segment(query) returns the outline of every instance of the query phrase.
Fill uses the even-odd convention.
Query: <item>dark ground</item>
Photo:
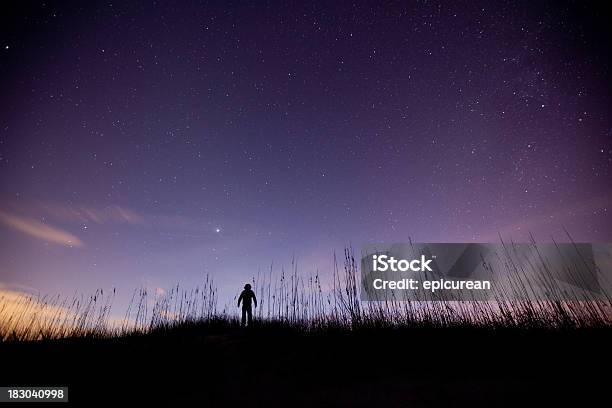
[[[68,340],[33,343],[0,343],[0,385],[22,386],[41,385],[69,385],[70,405],[115,404],[121,401],[152,403],[163,406],[299,406],[418,407],[445,406],[550,406],[554,405],[599,406],[606,401],[610,384],[610,349],[612,329],[571,331],[446,329],[378,330],[305,334],[281,328],[217,329],[190,327],[146,336],[107,340]]]

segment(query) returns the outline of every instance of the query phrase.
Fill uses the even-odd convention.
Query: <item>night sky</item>
[[[78,2],[3,2],[0,33],[0,287],[66,294],[116,286],[128,296],[135,287],[167,288],[174,284],[194,285],[207,273],[214,276],[228,300],[256,270],[288,265],[294,254],[302,272],[329,271],[334,250],[376,242],[498,241],[498,235],[525,242],[530,230],[538,240],[566,239],[563,227],[578,241],[612,241],[612,165],[612,108],[608,16],[594,4],[553,2],[404,2],[341,3],[263,2],[248,6],[241,2]]]

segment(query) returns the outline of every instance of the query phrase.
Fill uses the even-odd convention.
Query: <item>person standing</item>
[[[239,308],[242,302],[242,313],[241,326],[249,325],[249,328],[252,324],[252,302],[256,308],[257,306],[257,300],[254,292],[251,288],[251,284],[246,284],[238,299],[238,306]]]

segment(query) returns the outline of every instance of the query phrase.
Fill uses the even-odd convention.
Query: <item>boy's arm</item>
[[[253,299],[255,307],[257,307],[257,301],[254,291],[253,293]]]
[[[238,299],[238,307],[239,307],[241,302],[243,298],[243,293],[241,293]]]

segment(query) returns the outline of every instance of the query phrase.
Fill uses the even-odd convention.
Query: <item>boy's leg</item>
[[[245,326],[246,321],[246,317],[247,309],[243,307],[242,309],[242,313],[241,326]]]
[[[252,324],[252,308],[249,307],[247,310],[248,318],[248,326],[251,326]]]

